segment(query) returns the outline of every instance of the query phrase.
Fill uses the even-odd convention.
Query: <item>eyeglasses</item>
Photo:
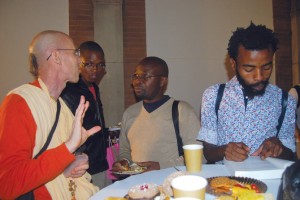
[[[54,50],[62,51],[69,50],[74,51],[74,55],[78,57],[80,57],[80,49],[56,49]],[[51,53],[47,58],[46,60],[48,61],[50,58],[53,52],[51,52]]]
[[[132,76],[131,74],[131,79],[132,81],[137,80],[146,81],[150,79],[150,78],[157,77],[163,77],[166,75],[151,75],[143,74],[139,75],[137,74],[133,74]]]
[[[94,68],[94,67],[98,70],[102,68],[103,69],[107,68],[105,67],[107,66],[103,63],[93,64],[95,63],[90,62],[84,63],[86,62],[82,62],[82,65],[88,70],[90,70]]]

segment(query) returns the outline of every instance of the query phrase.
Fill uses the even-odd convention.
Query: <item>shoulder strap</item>
[[[288,98],[288,93],[286,91],[282,90],[282,97],[281,101],[282,109],[280,116],[278,120],[278,124],[276,128],[277,130],[276,138],[277,137],[278,137],[283,121],[283,120],[285,116],[287,106]]]
[[[175,130],[177,142],[178,152],[179,152],[179,156],[182,156],[183,154],[183,147],[182,138],[180,137],[179,128],[179,116],[178,107],[179,101],[174,101],[172,107],[172,117]]]
[[[300,105],[300,86],[298,85],[294,85],[296,86],[292,87],[296,89],[298,96],[298,98],[297,109]]]
[[[223,84],[220,84],[217,95],[217,97],[215,105],[215,112],[218,119],[218,112],[219,108],[222,98],[225,87],[225,86],[224,82]]]
[[[39,152],[39,153],[34,156],[34,158],[36,158],[48,148],[48,144],[49,145],[55,130],[58,122],[60,111],[61,106],[58,98],[57,103],[57,107],[56,118],[51,130],[47,138],[47,140],[42,148]]]

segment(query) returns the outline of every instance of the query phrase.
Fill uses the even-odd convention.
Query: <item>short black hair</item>
[[[271,29],[267,29],[265,25],[255,25],[252,21],[249,26],[246,28],[237,28],[233,33],[229,41],[227,50],[230,57],[236,60],[236,59],[238,55],[238,49],[241,44],[245,49],[250,50],[260,50],[267,49],[271,48],[274,54],[278,48],[277,47],[279,41],[276,37],[276,35]]]
[[[162,75],[166,77],[168,77],[168,74],[169,72],[167,63],[162,59],[158,57],[152,56],[148,56],[150,57],[146,57],[140,61],[138,65],[146,66],[159,67],[161,70]]]
[[[93,41],[88,41],[81,43],[79,47],[80,51],[83,52],[87,50],[91,51],[95,51],[100,52],[104,55],[104,52],[101,46],[97,43]]]

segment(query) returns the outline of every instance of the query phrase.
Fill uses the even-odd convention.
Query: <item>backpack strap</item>
[[[179,132],[179,114],[178,107],[179,101],[174,100],[176,101],[173,102],[172,109],[172,117],[175,130],[177,142],[177,144],[179,156],[183,156],[183,146],[182,139]]]
[[[215,112],[218,120],[218,112],[219,108],[222,98],[225,87],[225,86],[224,82],[223,84],[220,84],[217,95],[217,97],[215,105]]]
[[[297,109],[300,105],[300,86],[298,85],[294,85],[296,86],[292,87],[296,89],[298,96],[298,98]]]
[[[277,132],[276,137],[278,137],[283,121],[283,120],[285,116],[287,106],[288,98],[288,93],[286,91],[282,90],[282,97],[281,101],[282,109],[280,116],[278,120],[278,125],[276,126]],[[217,97],[215,105],[215,112],[218,120],[218,112],[221,100],[222,100],[223,93],[225,88],[225,84],[220,84],[217,95]],[[300,86],[299,89],[299,93],[297,94],[300,94]]]
[[[282,97],[281,102],[282,110],[280,116],[278,120],[278,125],[276,126],[277,132],[276,137],[278,137],[280,131],[285,115],[287,106],[288,98],[288,93],[286,91],[282,90]]]

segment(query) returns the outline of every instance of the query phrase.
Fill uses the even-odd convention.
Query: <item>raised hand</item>
[[[96,126],[88,130],[82,127],[82,124],[85,113],[89,105],[89,101],[85,102],[85,100],[84,96],[81,96],[80,102],[76,111],[73,123],[73,129],[70,137],[68,141],[65,143],[70,152],[72,153],[87,140],[88,137],[101,130],[101,128],[100,126]]]

